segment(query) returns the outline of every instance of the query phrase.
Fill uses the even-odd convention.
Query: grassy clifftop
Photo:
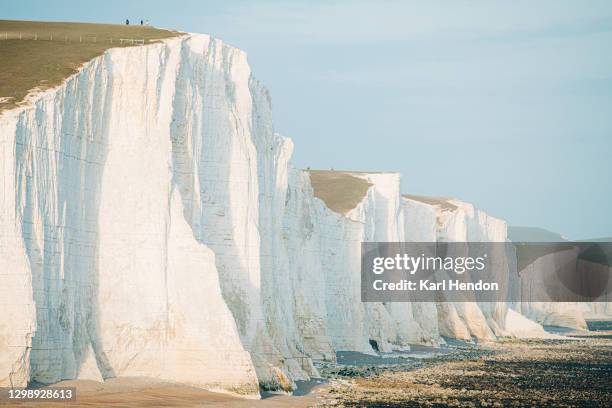
[[[438,206],[443,210],[451,211],[455,211],[458,207],[450,202],[451,198],[441,197],[436,197],[416,195],[404,194],[403,197],[410,200],[417,201],[431,205]]]
[[[13,108],[23,101],[30,90],[37,88],[42,90],[59,85],[67,77],[75,73],[82,64],[100,55],[108,48],[133,46],[179,35],[180,33],[147,26],[79,23],[19,21],[0,20],[0,110]],[[140,41],[125,41],[125,39],[134,40]]]
[[[357,206],[365,196],[371,184],[366,180],[353,176],[349,172],[318,170],[309,170],[311,183],[315,197],[321,199],[331,210],[344,215]]]

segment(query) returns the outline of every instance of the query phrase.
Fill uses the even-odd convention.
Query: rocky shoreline
[[[450,406],[463,407],[534,406],[612,406],[612,332],[591,332],[587,334],[569,335],[561,339],[509,340],[493,344],[460,347],[452,352],[418,360],[412,359],[384,366],[369,364],[343,364],[323,366],[319,369],[331,380],[319,395],[319,406],[361,406],[390,407]]]
[[[77,387],[77,406],[97,406],[144,407],[156,406],[179,407],[353,407],[483,407],[563,406],[580,407],[612,406],[612,331],[569,333],[556,339],[520,340],[508,340],[495,343],[475,344],[455,342],[441,348],[416,346],[404,353],[369,355],[353,352],[339,352],[337,363],[320,363],[317,368],[324,378],[299,383],[300,389],[292,395],[280,393],[264,393],[261,400],[250,400],[148,378],[115,378],[102,383],[91,381],[64,381],[54,385],[58,387]],[[25,402],[17,405],[27,407],[54,407],[67,406],[65,402]]]

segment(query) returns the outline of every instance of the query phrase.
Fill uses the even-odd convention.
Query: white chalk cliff
[[[338,349],[365,352],[403,350],[415,343],[439,345],[444,337],[487,340],[514,334],[506,325],[507,304],[360,303],[360,242],[365,241],[506,241],[506,224],[457,199],[430,203],[400,195],[400,176],[396,173],[350,173],[370,185],[363,199],[345,215],[333,211],[313,193],[309,173],[290,166],[293,144],[273,131],[270,97],[264,87],[252,77],[244,52],[205,35],[193,34],[145,46],[107,50],[58,87],[35,96],[29,105],[4,112],[0,117],[0,386],[84,378],[100,380],[117,376],[143,376],[154,377],[256,398],[260,388],[292,390],[295,381],[318,375],[313,360],[334,360]],[[513,328],[520,318],[512,314]]]

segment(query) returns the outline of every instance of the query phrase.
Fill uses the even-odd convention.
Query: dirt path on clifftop
[[[499,353],[488,353],[474,360],[449,361],[411,371],[388,372],[334,380],[326,387],[324,400],[318,400],[324,406],[364,406],[387,407],[451,406],[472,407],[515,406],[582,406],[586,407],[601,406],[612,407],[612,336],[601,334],[566,340],[539,340],[506,342],[492,347],[501,349]]]

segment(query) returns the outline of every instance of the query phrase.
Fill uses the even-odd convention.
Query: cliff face
[[[455,199],[434,198],[405,195],[402,200],[406,221],[406,241],[477,242],[505,242],[507,238],[507,227],[505,222],[490,216],[472,205]],[[505,319],[507,311],[507,307],[505,303],[464,302],[460,303],[442,302],[437,304],[439,330],[440,334],[447,337],[468,340],[475,338],[482,340],[492,340],[499,336],[513,335],[505,329]],[[506,266],[509,276],[512,272],[510,267]]]
[[[246,268],[258,259],[243,253],[259,245],[232,245],[236,240],[255,235],[256,211],[249,215],[249,206],[257,206],[257,190],[226,205],[232,212],[223,218],[238,226],[234,233],[243,235],[228,242],[228,252],[215,251],[205,243],[223,244],[227,234],[223,222],[214,223],[215,211],[253,184],[256,188],[255,152],[250,140],[251,112],[248,69],[243,53],[203,36],[192,36],[145,47],[111,50],[88,64],[62,86],[41,95],[30,107],[7,112],[1,117],[2,181],[0,265],[3,311],[0,315],[0,383],[22,385],[31,380],[48,383],[68,378],[105,378],[123,375],[146,375],[254,396],[258,395],[257,378],[251,358],[240,336],[248,331],[237,324],[223,295],[231,291],[219,284],[225,273],[225,259],[234,255],[237,263]],[[216,208],[209,205],[199,218],[200,199],[191,201],[199,184],[208,186],[213,200],[223,197]],[[247,169],[239,156],[245,152],[254,158]],[[217,141],[202,151],[203,135]],[[205,222],[212,223],[210,236],[202,237]],[[199,136],[192,141],[181,136],[186,134]],[[243,183],[232,183],[237,175]]]
[[[151,376],[257,398],[259,387],[292,390],[295,381],[317,375],[313,360],[334,360],[336,350],[353,350],[368,353],[406,349],[413,343],[440,345],[442,337],[491,339],[506,334],[506,304],[360,303],[360,242],[367,241],[506,240],[506,223],[457,200],[434,202],[401,195],[398,173],[348,173],[370,186],[355,206],[342,214],[331,210],[313,191],[310,173],[289,166],[293,144],[273,131],[269,93],[251,75],[245,53],[204,35],[190,35],[147,46],[111,50],[89,63],[63,85],[38,96],[30,106],[6,112],[0,117],[0,303],[0,385],[25,385],[29,380],[47,383],[76,378],[104,379],[116,376]]]

